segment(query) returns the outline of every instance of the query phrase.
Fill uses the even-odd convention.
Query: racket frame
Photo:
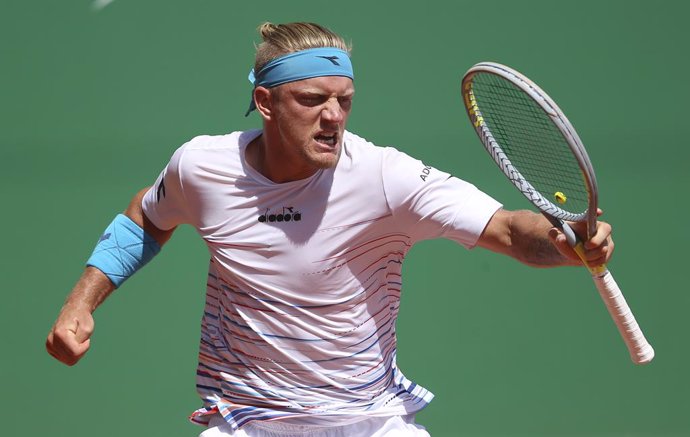
[[[484,146],[511,182],[556,226],[563,227],[565,220],[577,222],[587,221],[587,239],[591,238],[596,232],[598,193],[597,183],[592,164],[582,142],[573,126],[555,102],[537,85],[519,72],[500,64],[491,62],[481,62],[470,68],[463,78],[461,86],[466,109],[472,123]],[[588,210],[579,214],[564,210],[544,196],[530,184],[510,161],[496,140],[482,117],[480,109],[472,90],[472,79],[476,73],[487,73],[496,75],[510,82],[528,94],[551,119],[563,136],[579,165],[588,195]],[[566,229],[566,235],[570,241],[574,237]]]

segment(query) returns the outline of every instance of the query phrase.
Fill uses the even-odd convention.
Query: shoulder
[[[426,181],[431,174],[438,174],[443,178],[448,178],[447,174],[440,172],[425,164],[420,160],[409,155],[392,146],[379,146],[351,132],[346,132],[344,138],[344,146],[339,167],[340,171],[350,171],[362,176],[366,175],[380,178],[382,183],[390,182],[394,184],[403,182],[407,184]]]
[[[256,130],[250,131],[238,131],[221,135],[200,135],[195,137],[183,144],[180,148],[185,151],[196,151],[200,152],[207,151],[212,151],[220,149],[235,149],[242,145],[245,145],[260,132]]]
[[[407,162],[412,162],[417,163],[421,161],[412,157],[404,152],[400,151],[396,147],[388,145],[383,146],[375,144],[372,142],[351,132],[346,131],[344,136],[346,148],[346,152],[349,151],[356,153],[368,159],[375,157],[384,160]]]
[[[258,135],[259,131],[239,131],[221,135],[203,135],[197,136],[191,139],[178,148],[174,153],[171,162],[176,162],[180,164],[184,161],[187,164],[202,163],[205,161],[214,161],[221,158],[225,161],[239,159],[241,149],[252,139]]]
[[[187,182],[206,178],[207,173],[222,174],[241,174],[243,170],[241,159],[241,149],[259,133],[255,131],[248,131],[244,132],[235,132],[223,135],[202,135],[192,138],[177,149],[171,157],[166,169],[167,174],[183,179]]]
[[[372,142],[349,131],[345,131],[344,136],[344,152],[347,154],[356,156],[374,154],[379,154],[385,148],[376,145]]]
[[[376,163],[380,166],[387,162],[412,163],[417,163],[422,162],[391,146],[381,146],[374,143],[347,130],[344,137],[344,148],[343,152],[345,157],[360,164],[363,162]]]
[[[341,173],[350,173],[358,175],[372,175],[372,173],[377,173],[381,166],[381,159],[383,148],[349,131],[345,131],[341,153],[338,164],[336,168],[336,172]]]

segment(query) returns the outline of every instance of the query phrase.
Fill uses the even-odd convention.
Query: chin
[[[332,168],[336,166],[338,162],[341,150],[341,147],[338,146],[335,150],[327,152],[319,151],[321,152],[313,151],[307,154],[306,158],[309,162],[314,168],[323,169],[327,169]]]
[[[328,154],[327,156],[312,157],[311,162],[314,167],[320,169],[327,169],[332,168],[336,166],[338,162],[339,155]]]

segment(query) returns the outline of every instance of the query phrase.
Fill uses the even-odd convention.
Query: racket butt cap
[[[651,345],[648,345],[631,357],[634,363],[638,365],[644,365],[648,364],[653,360],[655,356],[655,352]]]

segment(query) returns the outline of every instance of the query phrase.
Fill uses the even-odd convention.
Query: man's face
[[[312,174],[316,170],[335,166],[340,155],[345,127],[351,110],[354,88],[352,80],[346,77],[330,76],[302,80],[285,84],[271,90],[273,104],[270,122],[278,136],[270,147],[280,147],[287,165],[296,166],[295,170],[302,169],[306,173]]]

